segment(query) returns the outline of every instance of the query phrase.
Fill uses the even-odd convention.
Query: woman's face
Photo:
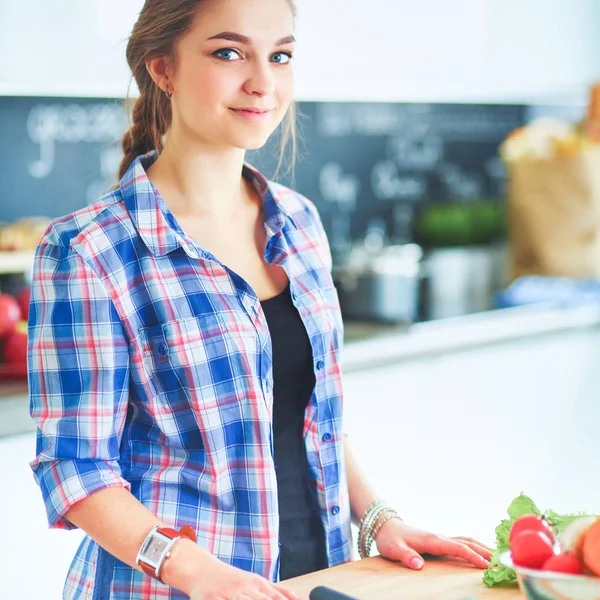
[[[294,16],[288,0],[212,0],[202,3],[192,28],[178,43],[175,62],[170,73],[171,86],[174,91],[172,100],[173,118],[172,128],[187,136],[191,135],[203,143],[245,149],[255,149],[264,145],[268,138],[281,122],[293,98],[293,73],[290,56],[293,51]]]

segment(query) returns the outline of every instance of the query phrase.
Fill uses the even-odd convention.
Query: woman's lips
[[[248,120],[255,121],[259,121],[263,120],[269,116],[272,110],[243,109],[245,108],[238,109],[231,108],[232,112],[237,115]]]

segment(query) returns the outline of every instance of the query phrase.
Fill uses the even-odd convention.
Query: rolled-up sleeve
[[[129,483],[123,478],[120,463],[120,445],[127,412],[129,388],[129,355],[127,339],[120,319],[101,279],[74,250],[58,244],[41,243],[36,250],[32,279],[28,334],[28,377],[31,415],[37,425],[36,458],[29,464],[42,493],[50,528],[71,529],[75,526],[63,517],[75,503],[102,489],[116,486],[129,488]]]

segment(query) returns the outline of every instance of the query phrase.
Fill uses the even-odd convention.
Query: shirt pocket
[[[165,443],[170,446],[191,449],[203,448],[215,452],[232,444],[230,438],[241,439],[244,433],[243,422],[256,418],[252,397],[257,378],[254,363],[256,359],[257,335],[251,320],[240,311],[228,311],[178,319],[156,326],[139,329],[144,373],[149,389],[146,408],[166,437]]]
[[[209,388],[214,385],[216,373],[211,370],[226,354],[221,324],[215,314],[207,314],[198,316],[185,318],[150,327],[139,329],[144,369],[154,392],[166,400],[181,391],[187,392],[190,387],[197,389]]]
[[[211,381],[209,374],[209,357],[218,352],[219,342],[222,338],[220,325],[216,321],[214,315],[207,314],[148,327],[139,328],[138,339],[142,365],[140,375],[143,386],[146,390],[144,409],[154,421],[163,435],[165,445],[177,448],[192,448],[199,449],[205,446],[199,414],[201,401],[196,390],[190,389],[192,381],[198,381],[198,387],[210,387]]]
[[[243,393],[244,379],[253,376],[251,349],[256,347],[256,330],[243,321],[242,315],[236,316],[228,312],[225,318],[215,312],[171,321],[157,326],[141,329],[140,334],[146,374],[154,391],[162,401],[170,406],[175,402],[187,402],[195,411],[212,409],[236,402]]]

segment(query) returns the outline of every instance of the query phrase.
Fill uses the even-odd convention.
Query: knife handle
[[[358,600],[358,599],[339,592],[330,588],[324,586],[320,586],[315,588],[310,592],[309,596],[309,600]]]

